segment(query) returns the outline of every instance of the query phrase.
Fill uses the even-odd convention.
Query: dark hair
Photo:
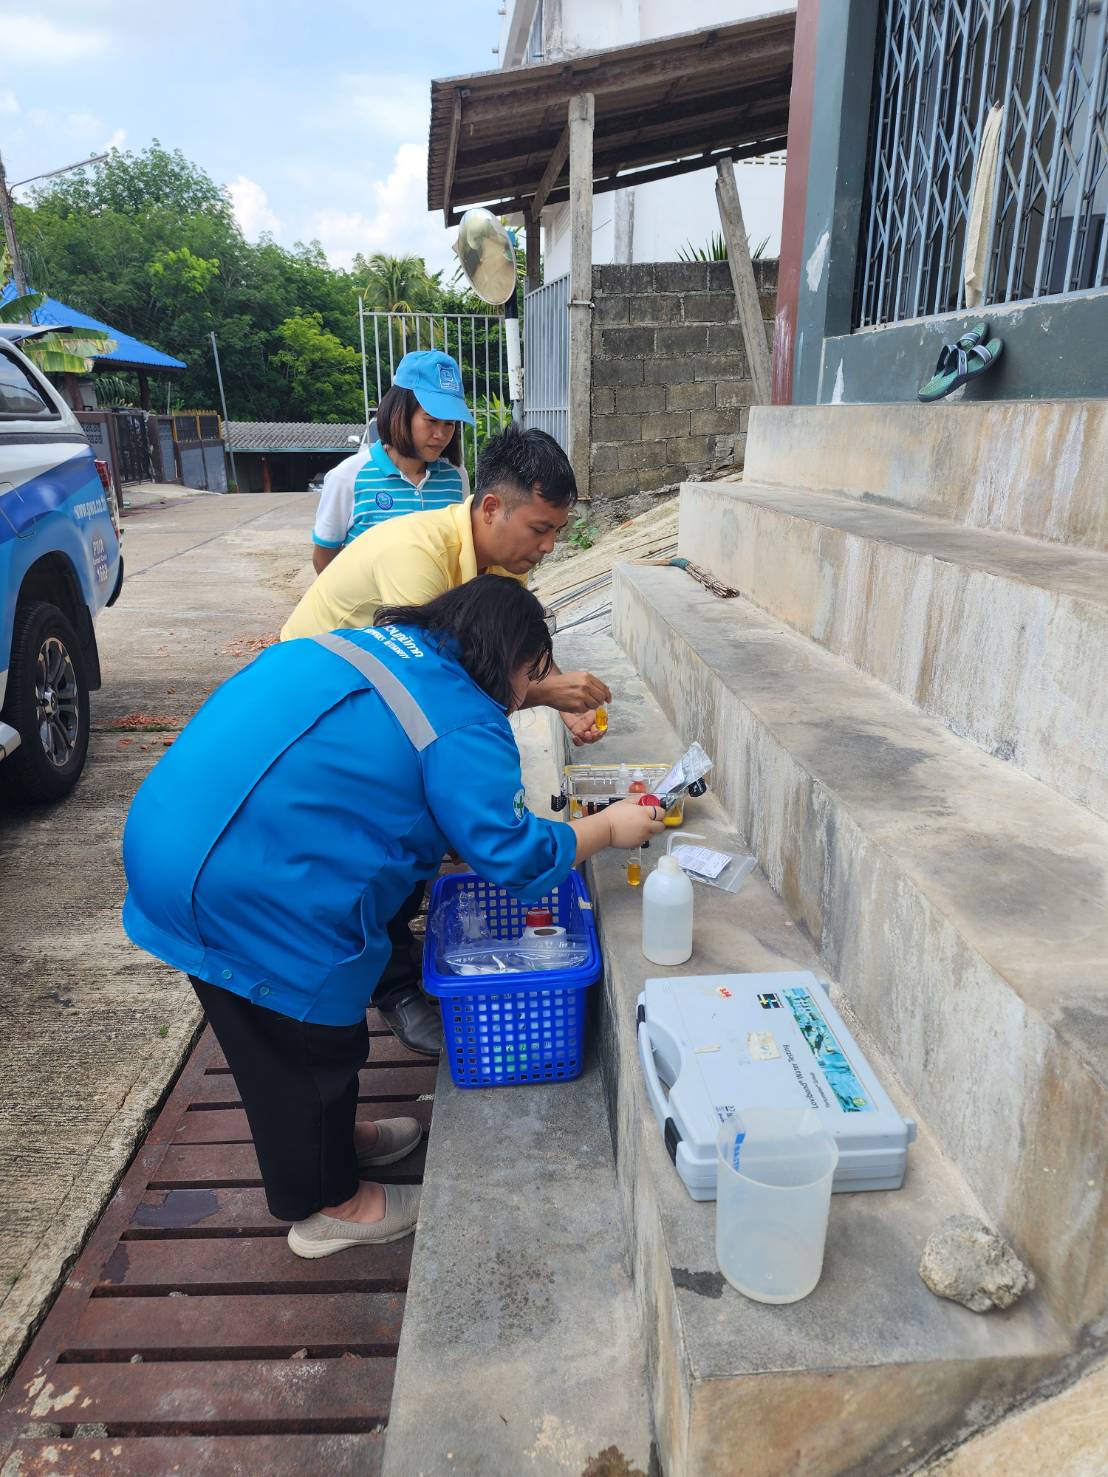
[[[471,678],[496,702],[507,710],[512,700],[510,678],[520,666],[526,666],[532,680],[543,680],[552,664],[552,642],[541,603],[515,579],[485,573],[419,606],[378,608],[373,625],[413,626],[435,637],[452,652]]]
[[[566,507],[577,503],[578,491],[572,467],[565,453],[552,436],[537,428],[523,430],[512,424],[486,444],[476,462],[476,496],[492,491],[504,496],[511,507],[529,499],[535,492],[553,506]]]
[[[394,384],[382,395],[376,414],[378,434],[382,443],[391,447],[402,456],[417,457],[411,437],[411,423],[413,415],[420,407],[417,397],[411,390]],[[457,420],[453,436],[441,455],[456,467],[461,465],[461,422]]]

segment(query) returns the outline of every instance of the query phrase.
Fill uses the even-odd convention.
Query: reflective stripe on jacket
[[[416,629],[388,627],[335,633],[273,645],[211,696],[142,784],[127,819],[123,847],[129,890],[122,919],[132,941],[173,966],[291,1017],[342,1026],[360,1020],[391,950],[385,927],[418,880],[432,877],[448,847],[462,855],[480,875],[528,901],[540,897],[568,875],[576,850],[572,827],[536,817],[522,807],[519,756],[507,717],[453,658]]]

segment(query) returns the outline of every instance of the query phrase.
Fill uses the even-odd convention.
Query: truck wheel
[[[89,738],[89,692],[80,644],[72,625],[60,609],[46,602],[30,601],[17,607],[5,699],[1,717],[21,734],[20,747],[0,765],[0,795],[12,802],[31,804],[60,800],[73,788],[84,767]]]

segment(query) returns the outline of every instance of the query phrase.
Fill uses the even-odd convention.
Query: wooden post
[[[736,183],[733,163],[729,157],[717,160],[716,194],[751,378],[753,382],[755,403],[768,404],[770,400],[770,358],[758,292]]]
[[[140,405],[143,410],[149,412],[151,409],[151,400],[150,387],[148,373],[144,370],[138,370],[138,380],[140,400]]]
[[[569,380],[568,401],[570,457],[582,499],[589,498],[590,464],[592,331],[593,137],[595,109],[593,94],[586,93],[572,98],[569,104],[569,163],[571,251],[569,321]]]
[[[541,220],[539,212],[532,212],[527,215],[525,232],[526,268],[526,292],[532,292],[541,285]]]

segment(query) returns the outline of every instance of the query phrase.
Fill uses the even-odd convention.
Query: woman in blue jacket
[[[569,824],[539,819],[524,808],[518,752],[507,717],[551,665],[551,642],[540,603],[514,580],[486,574],[418,608],[381,610],[375,627],[276,644],[215,691],[145,780],[130,810],[122,846],[129,888],[122,919],[133,942],[188,974],[226,1056],[250,1122],[270,1212],[293,1223],[288,1243],[300,1256],[321,1256],[357,1244],[395,1240],[415,1228],[419,1188],[359,1181],[359,1171],[395,1162],[418,1146],[421,1130],[414,1118],[355,1124],[358,1071],[369,1053],[365,1010],[391,949],[386,927],[404,898],[435,873],[447,848],[462,854],[479,875],[529,901],[543,896],[565,878],[573,865],[607,846],[635,847],[661,828],[661,815],[627,802]]]

